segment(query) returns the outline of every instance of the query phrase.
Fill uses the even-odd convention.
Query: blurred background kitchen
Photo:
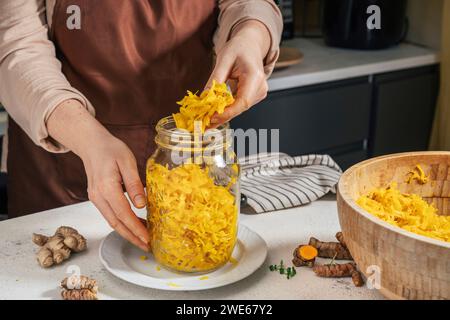
[[[267,99],[246,113],[232,121],[232,128],[279,129],[280,151],[294,156],[313,153],[330,154],[343,169],[370,157],[391,153],[432,149],[450,150],[450,60],[450,4],[447,0],[277,0],[284,18],[282,50],[276,70],[269,80],[269,93]],[[0,174],[0,219],[6,218],[6,186],[7,172]],[[1,107],[0,118],[0,133],[2,140],[7,130],[7,114]],[[377,29],[377,10],[367,13],[367,8],[372,5],[380,7],[381,29]],[[367,29],[368,18],[372,29]]]
[[[314,153],[326,153],[331,155],[343,169],[367,158],[391,153],[432,149],[450,150],[450,127],[450,96],[449,71],[450,6],[447,0],[278,0],[285,23],[279,67],[269,79],[270,91],[267,100],[231,122],[234,128],[280,128],[280,151],[295,155]],[[376,25],[376,21],[370,18],[375,11],[368,14],[367,7],[377,5],[381,10],[381,29],[368,29],[367,24]],[[447,82],[442,85],[440,112],[436,112],[441,76]],[[441,51],[445,57],[445,68],[440,69]],[[445,4],[446,18],[442,18]]]

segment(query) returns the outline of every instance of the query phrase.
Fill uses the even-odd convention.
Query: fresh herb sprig
[[[278,271],[281,275],[286,275],[286,277],[288,280],[292,278],[297,274],[296,270],[294,266],[285,268],[287,267],[284,264],[283,260],[281,260],[279,265],[271,265],[269,266],[269,270],[272,272]]]

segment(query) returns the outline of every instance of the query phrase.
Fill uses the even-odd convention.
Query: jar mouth
[[[168,116],[159,120],[156,126],[156,130],[158,134],[169,135],[174,134],[187,137],[191,137],[195,134],[186,130],[177,128],[175,121],[172,116]],[[210,129],[205,131],[202,135],[205,136],[211,135],[213,131],[218,131],[225,134],[226,129],[229,129],[229,123],[225,123],[214,129]]]
[[[165,147],[169,147],[172,149],[176,146],[184,148],[188,147],[193,148],[213,148],[222,147],[230,142],[230,138],[231,136],[229,123],[222,124],[216,128],[207,130],[203,133],[191,132],[187,130],[177,128],[173,116],[168,116],[159,120],[156,127],[157,136],[155,138],[155,142],[159,145]]]

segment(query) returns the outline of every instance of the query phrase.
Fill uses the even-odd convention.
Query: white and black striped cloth
[[[309,203],[320,198],[329,192],[335,193],[337,183],[342,173],[340,168],[329,155],[309,155],[293,157],[280,153],[263,154],[258,154],[240,159],[241,169],[241,191],[247,198],[247,204],[257,213],[261,213],[294,207]]]

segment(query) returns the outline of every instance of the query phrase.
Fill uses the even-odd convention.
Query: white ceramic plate
[[[258,269],[265,261],[267,254],[267,246],[264,240],[257,234],[241,224],[238,230],[238,241],[233,252],[232,257],[238,262],[234,263],[228,263],[216,271],[206,274],[186,274],[173,272],[160,267],[151,254],[146,254],[123,239],[115,232],[111,232],[102,242],[99,250],[100,260],[108,271],[119,278],[128,282],[145,287],[167,290],[182,291],[204,290],[219,287],[233,283],[242,279],[250,275]],[[148,257],[146,260],[141,259],[142,255]]]

